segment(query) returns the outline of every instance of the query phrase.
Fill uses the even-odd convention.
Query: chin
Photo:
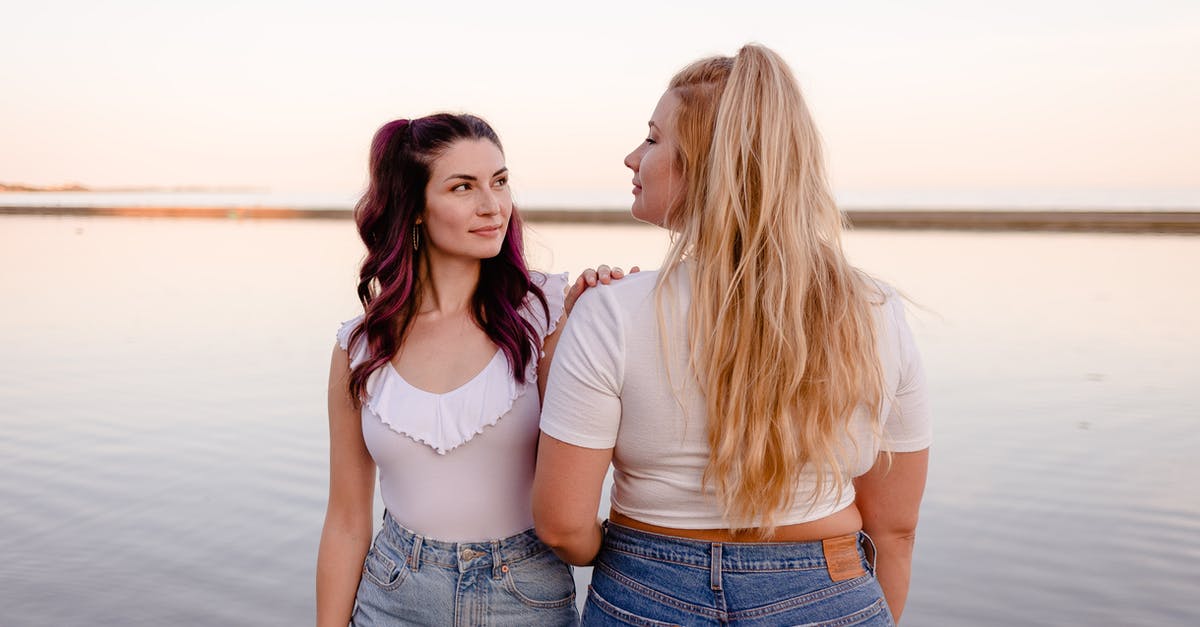
[[[631,215],[639,221],[655,226],[663,227],[663,222],[664,216],[660,213],[646,211],[640,204],[636,203],[631,207]]]

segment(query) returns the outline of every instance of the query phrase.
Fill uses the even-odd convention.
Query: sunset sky
[[[366,149],[373,131],[386,120],[445,110],[476,112],[493,123],[504,141],[517,192],[618,195],[629,192],[622,157],[642,139],[646,120],[671,73],[692,60],[754,41],[773,47],[793,65],[823,133],[836,188],[857,190],[1074,188],[1128,190],[1200,189],[1200,1],[883,2],[710,2],[670,3],[613,1],[594,3],[475,2],[326,2],[249,0],[240,2],[70,1],[7,3],[0,28],[0,182],[49,185],[75,181],[91,186],[248,186],[280,191],[353,192],[364,183]]]

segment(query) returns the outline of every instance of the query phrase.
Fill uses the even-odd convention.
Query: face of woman
[[[504,156],[496,145],[487,140],[464,140],[455,141],[432,165],[430,179],[427,184],[425,212],[418,223],[422,225],[424,239],[421,245],[427,246],[431,260],[441,257],[480,259],[495,257],[500,252],[507,230],[512,210],[512,202]]]
[[[683,192],[683,177],[677,166],[675,157],[677,144],[674,123],[675,112],[679,105],[679,98],[669,90],[660,99],[651,117],[647,138],[625,158],[624,164],[633,171],[634,198],[631,210],[632,215],[639,220],[660,226],[664,225],[669,207]]]

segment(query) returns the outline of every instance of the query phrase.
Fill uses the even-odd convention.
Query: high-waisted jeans
[[[358,627],[408,625],[455,626],[572,626],[578,624],[573,577],[570,568],[529,530],[500,540],[475,542],[444,542],[420,536],[402,527],[389,515],[384,515],[384,524],[366,557],[351,624]]]
[[[893,626],[889,610],[861,544],[870,539],[863,533],[824,541],[784,543],[724,543],[693,540],[640,531],[608,522],[602,546],[597,558],[583,616],[584,626],[631,625],[654,627],[673,625],[720,625]]]

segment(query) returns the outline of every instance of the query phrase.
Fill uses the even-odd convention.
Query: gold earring
[[[415,251],[419,250],[419,236],[418,227],[414,225],[412,233],[413,250]]]

